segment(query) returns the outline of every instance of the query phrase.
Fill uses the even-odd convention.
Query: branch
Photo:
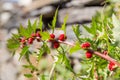
[[[94,54],[106,60],[114,63],[119,67],[120,67],[120,63],[119,62],[108,55],[105,55],[97,51],[94,51]],[[66,41],[58,41],[61,43],[66,44],[72,46],[76,46],[74,44]]]

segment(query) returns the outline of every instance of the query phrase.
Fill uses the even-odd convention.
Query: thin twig
[[[105,55],[99,52],[95,51],[94,50],[94,54],[106,60],[114,63],[119,67],[120,67],[120,63],[119,62],[108,55]],[[66,44],[72,46],[76,46],[74,45],[76,44],[65,41],[58,41],[61,43]]]
[[[56,65],[56,63],[54,63],[52,68],[50,72],[49,79],[50,80],[51,80],[52,75],[55,67]]]

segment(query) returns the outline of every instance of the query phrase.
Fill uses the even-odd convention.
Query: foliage
[[[73,31],[76,36],[77,40],[73,43],[67,43],[67,38],[66,33],[67,35],[66,28],[66,24],[68,16],[64,17],[64,22],[59,30],[63,30],[64,34],[60,38],[62,38],[60,41],[59,38],[51,37],[49,32],[47,31],[43,31],[42,28],[43,26],[42,17],[41,15],[39,21],[37,20],[36,19],[32,25],[29,19],[28,21],[28,25],[25,29],[21,24],[18,30],[18,34],[13,34],[13,35],[8,41],[7,45],[9,49],[15,53],[16,50],[20,48],[21,50],[19,60],[23,57],[25,57],[25,58],[28,63],[28,64],[22,66],[25,68],[27,68],[33,72],[36,72],[37,77],[43,80],[59,80],[59,76],[60,77],[65,80],[71,79],[72,80],[80,79],[85,80],[107,80],[109,79],[118,80],[120,76],[119,73],[120,73],[120,69],[116,67],[120,67],[119,63],[117,63],[120,59],[120,45],[119,47],[120,41],[120,37],[119,39],[120,31],[120,23],[115,13],[107,14],[104,10],[101,12],[97,12],[97,14],[92,19],[91,25],[90,26],[84,25],[83,26],[86,32],[88,32],[90,36],[88,37],[82,37],[82,33],[79,25],[73,25],[72,27]],[[82,53],[85,54],[83,58],[82,56],[82,61],[80,62],[82,66],[80,71],[77,73],[74,71],[72,61],[68,56],[79,50],[82,50]],[[58,9],[57,9],[51,25],[49,23],[49,25],[52,30],[52,34],[54,34],[57,19]],[[40,43],[40,47],[36,49],[39,51],[31,51],[30,48],[33,44],[35,42]],[[49,63],[50,61],[49,60],[45,62],[43,61],[46,61],[42,59],[45,59],[45,55],[48,55],[52,57],[51,63]],[[30,56],[35,56],[36,61],[37,65],[34,65],[30,59]],[[33,73],[27,73],[29,74],[24,74],[24,76],[29,78],[33,77]],[[52,54],[51,52],[51,47],[56,50],[56,54]],[[54,65],[49,69],[49,64],[50,64]],[[112,60],[114,64],[110,65],[110,64]],[[83,46],[79,46],[83,44],[84,43],[84,48],[83,50]],[[110,70],[108,66],[109,64],[112,69],[111,68]],[[49,43],[52,44],[50,48]],[[89,52],[89,54],[87,54],[84,52]],[[113,9],[110,9],[109,12]],[[88,42],[90,43],[88,46]],[[110,6],[114,4],[109,5]],[[71,45],[69,46],[66,45]],[[90,58],[89,56],[90,53]]]

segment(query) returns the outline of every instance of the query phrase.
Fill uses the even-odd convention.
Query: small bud
[[[108,53],[107,49],[106,51],[105,49],[103,52],[104,55],[107,55]]]

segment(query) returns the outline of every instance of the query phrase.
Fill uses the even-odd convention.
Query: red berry
[[[115,64],[116,63],[110,62],[108,66],[108,68],[111,72],[112,71],[115,69]]]
[[[40,33],[38,31],[36,34],[36,37],[41,37]]]
[[[50,37],[48,41],[50,41],[48,42],[54,41],[55,35],[54,34],[50,34]]]
[[[58,41],[54,41],[56,42],[53,42],[53,48],[55,48],[55,49],[59,47],[60,45]]]
[[[67,38],[65,34],[61,34],[58,39],[61,41],[65,41],[66,37]]]
[[[33,37],[36,37],[36,35],[37,34],[33,33],[32,32],[31,37],[35,38]]]
[[[86,42],[81,44],[81,48],[85,49],[90,47],[91,46],[89,42]]]
[[[91,58],[92,56],[93,55],[91,51],[87,51],[86,54],[86,58]]]
[[[28,43],[31,44],[32,44],[34,39],[30,37],[29,39],[28,37]]]
[[[20,42],[24,44],[25,42],[26,44],[26,38],[24,37],[22,37],[20,41]]]
[[[55,35],[54,34],[50,34],[50,38],[53,39],[55,38]]]

